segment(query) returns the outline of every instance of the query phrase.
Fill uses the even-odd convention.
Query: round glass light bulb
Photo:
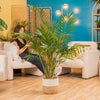
[[[76,14],[80,12],[79,8],[74,8],[74,13],[76,13]]]
[[[68,4],[64,4],[63,6],[62,4],[62,9],[68,10],[67,9],[69,8]]]
[[[56,16],[59,16],[63,13],[59,10],[58,10],[55,12]]]

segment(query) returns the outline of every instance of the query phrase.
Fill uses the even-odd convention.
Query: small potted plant
[[[100,2],[100,0],[91,0],[93,3],[94,1],[94,3],[98,1],[99,4]]]
[[[73,55],[72,51],[73,52],[76,54],[80,52],[76,52],[76,47],[80,45],[75,45],[70,48],[69,49],[68,43],[70,39],[72,36],[72,32],[75,32],[75,28],[73,24],[76,22],[76,19],[73,15],[72,17],[73,13],[74,12],[70,13],[72,12],[64,13],[66,14],[60,16],[57,20],[55,24],[49,23],[51,22],[46,21],[44,15],[43,10],[39,10],[41,21],[42,22],[40,26],[36,28],[36,33],[31,35],[29,34],[23,33],[23,36],[22,34],[14,33],[19,36],[16,38],[22,38],[26,40],[30,41],[30,48],[34,49],[38,54],[39,56],[39,58],[43,66],[44,72],[44,76],[42,80],[43,82],[43,92],[49,94],[57,93],[58,91],[59,78],[55,75],[55,69],[60,63],[64,62],[64,59],[62,58],[71,59],[70,56],[71,55]],[[27,56],[27,57],[32,59],[33,56],[31,55]],[[68,21],[64,20],[65,16],[68,18]],[[36,41],[40,40],[39,41],[39,42]],[[43,60],[41,59],[42,57],[43,59]],[[83,47],[85,46],[80,46]]]
[[[97,28],[100,28],[100,18],[97,22],[97,20],[95,21],[97,25]]]

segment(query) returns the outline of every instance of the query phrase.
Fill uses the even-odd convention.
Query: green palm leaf
[[[6,29],[6,31],[8,27],[6,23],[0,18],[0,31],[4,31],[2,30]]]

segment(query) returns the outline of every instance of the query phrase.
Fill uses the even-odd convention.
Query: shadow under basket
[[[42,79],[43,85],[42,83],[43,87],[43,92],[46,94],[54,94],[58,93],[58,92],[59,78],[57,77],[55,78],[50,78],[48,79],[44,78]]]

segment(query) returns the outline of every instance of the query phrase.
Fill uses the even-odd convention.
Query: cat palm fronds
[[[62,33],[66,34],[67,33],[71,33],[76,31],[75,27],[76,29],[76,27],[72,25],[76,22],[76,18],[73,16],[73,12],[68,11],[68,13],[65,13],[58,18],[56,22],[56,27],[58,34]]]
[[[68,17],[68,21],[63,23],[62,22],[62,18],[64,18],[64,16],[62,16],[58,18],[56,23],[54,24],[51,23],[43,19],[44,18],[46,18],[42,15],[44,15],[43,10],[39,10],[40,13],[41,23],[40,27],[37,27],[36,29],[36,33],[31,35],[29,34],[25,34],[27,33],[19,34],[17,33],[15,34],[19,36],[16,38],[20,38],[30,41],[30,48],[35,50],[38,53],[39,57],[40,60],[43,66],[44,72],[46,78],[52,78],[54,77],[54,73],[56,65],[58,65],[63,62],[64,62],[63,57],[68,58],[66,59],[70,59],[69,56],[70,54],[71,56],[73,51],[76,55],[81,51],[77,52],[76,53],[75,47],[79,46],[83,48],[85,47],[80,45],[75,45],[70,48],[69,48],[68,44],[70,36],[71,38],[72,32],[76,31],[75,30],[75,28],[72,24],[77,20],[73,17],[75,16],[71,16],[72,14],[73,13],[64,14]],[[30,56],[29,56],[30,58],[32,57]],[[44,61],[42,59],[43,57]],[[66,25],[61,25],[64,24]]]

